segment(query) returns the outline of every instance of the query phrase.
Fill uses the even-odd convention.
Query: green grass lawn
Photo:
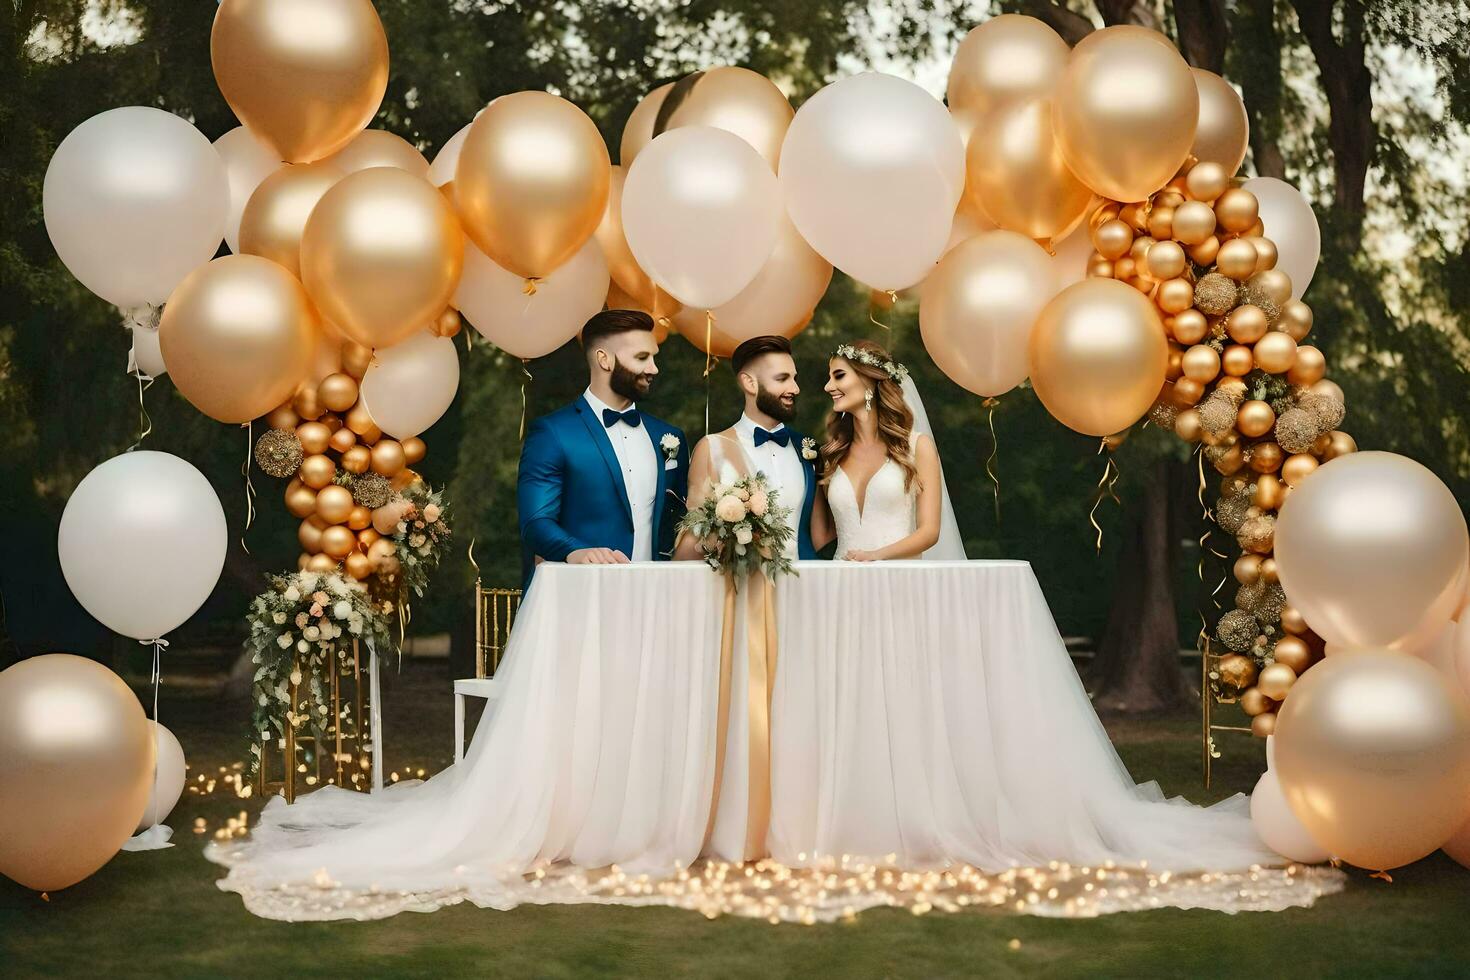
[[[237,897],[214,888],[221,870],[203,859],[193,821],[202,816],[213,829],[244,808],[253,819],[262,801],[238,799],[218,786],[215,795],[186,794],[170,821],[178,846],[165,851],[120,854],[94,876],[45,900],[0,878],[0,977],[63,976],[477,976],[696,975],[701,977],[1047,975],[1132,976],[1448,975],[1470,973],[1470,873],[1439,855],[1396,873],[1392,885],[1353,871],[1348,889],[1310,909],[1234,915],[1172,910],[1122,914],[1090,920],[1052,920],[988,911],[921,916],[890,909],[868,910],[851,922],[807,927],[731,919],[708,921],[691,911],[586,906],[527,907],[501,913],[462,905],[427,915],[409,913],[384,921],[292,925],[252,918]],[[1200,786],[1196,717],[1179,718],[1114,724],[1111,730],[1136,778],[1158,778],[1167,790],[1204,802],[1250,788],[1262,764],[1261,743],[1226,736],[1211,792]],[[443,767],[451,755],[451,704],[447,672],[437,663],[413,663],[384,680],[389,769]],[[197,775],[242,758],[243,707],[224,704],[205,686],[169,689],[160,715],[181,739]]]

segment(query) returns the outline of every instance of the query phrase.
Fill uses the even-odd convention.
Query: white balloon
[[[1250,799],[1251,819],[1257,834],[1268,847],[1289,860],[1309,864],[1322,863],[1331,855],[1313,839],[1307,829],[1291,810],[1285,797],[1274,769],[1269,769],[1260,778]]]
[[[756,279],[733,299],[712,311],[719,331],[736,343],[759,336],[781,333],[809,319],[830,283],[833,268],[810,247],[783,214],[777,244]],[[687,336],[702,337],[706,322],[705,311],[686,307],[672,317],[676,327]]]
[[[208,480],[187,461],[167,453],[139,450],[113,457],[96,467],[79,483],[66,504],[58,532],[58,555],[66,582],[82,606],[94,617],[117,633],[137,639],[160,638],[186,621],[207,599],[219,578],[226,554],[228,534],[223,507]]]
[[[452,304],[479,334],[512,356],[529,359],[547,355],[578,335],[588,319],[603,308],[610,280],[606,259],[594,238],[590,240],[552,273],[536,283],[535,294],[525,294],[525,279],[500,267],[469,240],[465,242],[463,269]]]
[[[456,168],[464,141],[474,121],[464,126],[446,141],[434,157],[429,168],[428,179],[436,187],[440,187],[454,180]]]
[[[148,723],[153,731],[156,747],[156,763],[155,776],[148,804],[135,832],[140,833],[166,820],[176,805],[184,789],[186,774],[186,765],[184,753],[178,740],[168,728],[150,719]]]
[[[782,215],[778,182],[767,163],[745,140],[727,131],[701,125],[666,131],[640,151],[626,174],[622,202],[622,220],[628,244],[639,266],[668,294],[698,311],[711,310],[731,301],[757,277],[775,247]]]
[[[970,203],[967,196],[962,196],[954,214],[949,237],[945,245],[941,258],[959,245],[981,233],[996,230],[997,226],[976,206]]]
[[[166,366],[163,361],[158,330],[134,325],[131,329],[132,338],[131,361],[131,370],[148,378],[156,379],[166,374]]]
[[[781,153],[780,180],[788,213],[806,240],[836,267],[869,286],[885,290],[903,289],[924,279],[944,252],[964,183],[964,149],[959,130],[945,107],[917,85],[891,75],[870,72],[837,81],[817,92],[798,111],[789,129]]]
[[[230,192],[224,164],[207,139],[182,118],[155,108],[132,106],[105,111],[82,122],[60,143],[48,166],[43,185],[43,210],[47,232],[62,262],[86,288],[120,308],[162,303],[189,272],[213,258],[223,237],[230,207]]]
[[[385,433],[399,440],[416,436],[431,427],[451,405],[458,388],[460,371],[456,347],[450,338],[436,336],[425,329],[391,347],[377,349],[361,383],[360,398],[372,421]]]
[[[1255,195],[1259,203],[1259,216],[1263,223],[1266,236],[1276,245],[1278,254],[1276,266],[1290,277],[1292,284],[1292,297],[1298,299],[1304,294],[1312,279],[1320,257],[1321,247],[1320,229],[1311,205],[1297,188],[1275,177],[1255,177],[1244,182],[1243,187]]]
[[[1265,740],[1266,764],[1268,770],[1273,769],[1275,764],[1275,748],[1274,744],[1275,734],[1266,736]]]
[[[249,130],[241,126],[227,132],[214,142],[214,147],[224,165],[229,191],[229,203],[224,238],[231,252],[239,255],[240,225],[243,211],[250,197],[262,181],[284,165],[272,150],[259,141]]]

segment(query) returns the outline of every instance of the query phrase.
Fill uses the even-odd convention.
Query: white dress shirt
[[[620,420],[605,430],[623,474],[623,480],[631,512],[634,532],[632,562],[653,561],[653,518],[659,471],[659,458],[645,424],[635,428]],[[589,388],[584,394],[584,398],[593,411],[596,425],[603,426],[603,410],[617,411],[594,395]]]
[[[754,441],[757,424],[743,413],[734,428],[744,450],[758,472],[762,473],[770,485],[779,492],[779,505],[791,509],[793,524],[799,523],[806,494],[806,474],[800,455],[800,447],[795,438],[785,447],[769,440],[757,448]],[[796,535],[792,535],[786,550],[788,557],[796,558],[797,550]],[[779,432],[787,427],[781,423],[771,432]]]

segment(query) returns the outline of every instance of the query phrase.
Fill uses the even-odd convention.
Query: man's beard
[[[758,390],[756,396],[756,406],[761,412],[782,423],[790,423],[796,414],[794,399],[789,408],[779,397],[758,383]]]
[[[653,379],[646,374],[628,369],[615,357],[609,386],[615,393],[631,402],[636,402],[648,394]]]

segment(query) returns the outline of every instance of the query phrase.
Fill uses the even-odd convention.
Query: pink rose
[[[746,515],[746,508],[744,503],[737,495],[731,494],[721,498],[716,505],[716,515],[719,519],[728,523],[734,523],[743,519]]]
[[[434,523],[440,517],[441,511],[437,505],[431,503],[426,506],[423,511],[424,520],[429,523]]]
[[[748,504],[749,512],[756,517],[760,517],[764,515],[768,507],[768,496],[762,491],[757,490],[751,494]]]
[[[309,611],[310,617],[320,617],[323,613],[323,607],[318,603],[314,602]]]

